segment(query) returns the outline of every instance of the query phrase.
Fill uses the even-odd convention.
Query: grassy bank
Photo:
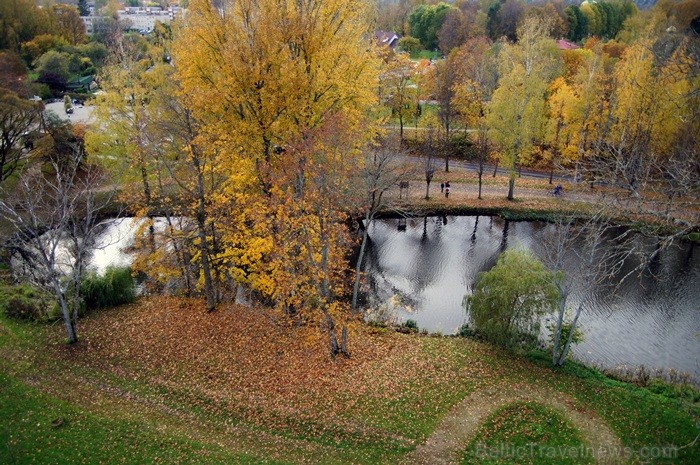
[[[695,439],[697,408],[634,386],[598,376],[582,376],[573,372],[558,372],[482,343],[466,339],[417,336],[381,331],[356,323],[350,324],[350,359],[329,360],[325,342],[316,328],[293,327],[267,310],[228,306],[208,315],[199,301],[170,298],[148,298],[126,306],[89,315],[80,322],[80,343],[66,348],[60,328],[0,319],[0,462],[97,463],[119,457],[124,463],[167,462],[253,463],[260,461],[296,463],[397,463],[432,434],[445,415],[467,395],[505,387],[526,392],[544,388],[570,396],[573,409],[590,412],[603,420],[625,445],[637,450],[650,445],[686,445]],[[700,463],[700,451],[697,445],[680,450],[675,463]],[[562,439],[569,445],[576,445],[580,438],[573,434]]]

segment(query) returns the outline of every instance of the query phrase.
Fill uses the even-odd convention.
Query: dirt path
[[[426,442],[420,445],[404,460],[404,464],[428,464],[433,465],[458,463],[460,454],[467,446],[484,420],[500,407],[521,401],[531,401],[543,404],[562,413],[578,431],[598,464],[615,464],[623,462],[610,454],[621,450],[621,443],[619,439],[599,417],[592,412],[577,410],[575,401],[567,395],[537,386],[526,386],[519,389],[508,388],[479,390],[464,399],[452,409],[440,423]]]

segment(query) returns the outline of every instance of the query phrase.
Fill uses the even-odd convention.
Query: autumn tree
[[[26,156],[23,138],[36,128],[40,119],[41,106],[21,98],[11,91],[0,88],[0,184],[15,173],[21,166]]]
[[[432,68],[429,82],[430,86],[431,94],[434,95],[438,103],[438,108],[437,115],[441,128],[441,132],[444,138],[441,144],[444,151],[445,165],[445,172],[449,172],[450,145],[452,133],[457,119],[457,113],[454,103],[454,87],[457,80],[457,76],[458,72],[457,68],[458,64],[453,55],[446,59],[436,62]]]
[[[52,8],[53,14],[51,18],[51,25],[56,34],[62,37],[72,45],[76,45],[85,41],[87,37],[85,29],[85,25],[81,18],[78,10],[74,5],[56,4]]]
[[[508,199],[513,200],[515,181],[518,169],[522,162],[527,162],[535,142],[541,138],[545,126],[544,109],[549,81],[559,72],[559,56],[554,43],[548,36],[548,24],[533,18],[527,18],[519,29],[517,44],[505,44],[499,55],[501,78],[487,110],[487,119],[492,139],[499,144],[501,163],[509,167],[510,173]]]
[[[453,86],[453,103],[459,120],[465,128],[476,131],[470,133],[474,139],[478,162],[478,198],[481,199],[484,168],[485,161],[489,154],[490,148],[486,118],[486,104],[493,92],[497,82],[497,61],[490,41],[484,37],[476,37],[469,40],[461,47],[455,50],[450,58],[457,63],[457,78]]]
[[[404,54],[395,54],[384,64],[379,78],[381,83],[381,88],[384,94],[383,99],[391,110],[393,115],[397,117],[399,122],[399,139],[402,144],[404,140],[404,125],[413,113],[417,95],[416,85],[412,85],[412,79],[415,73],[413,62]]]
[[[687,121],[692,117],[688,99],[691,89],[685,73],[675,72],[675,65],[668,67],[661,62],[656,62],[647,42],[641,41],[628,49],[624,57],[615,70],[615,87],[611,112],[613,118],[604,142],[598,145],[598,152],[602,158],[607,175],[624,186],[636,201],[638,211],[641,207],[643,189],[648,186],[654,173],[654,167],[667,157],[673,143],[683,126],[682,121]]]
[[[317,321],[327,330],[332,355],[344,352],[337,340],[334,321],[343,316],[343,302],[337,298],[344,293],[342,270],[348,266],[344,251],[348,244],[341,206],[348,191],[348,176],[361,147],[373,132],[365,129],[368,106],[376,101],[377,63],[368,41],[372,37],[367,6],[364,2],[293,1],[222,2],[215,7],[202,0],[191,3],[186,27],[178,32],[172,56],[184,91],[190,98],[193,115],[202,123],[202,132],[211,136],[210,146],[218,148],[216,171],[226,180],[217,198],[217,207],[230,212],[230,227],[225,228],[223,240],[231,260],[242,271],[238,277],[290,315]]]

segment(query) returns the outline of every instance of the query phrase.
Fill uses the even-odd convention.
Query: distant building
[[[375,31],[375,39],[378,45],[385,46],[390,48],[394,48],[398,42],[400,38],[396,33],[384,31]]]
[[[563,39],[560,39],[555,42],[559,50],[571,50],[577,49],[581,48],[577,45]]]
[[[160,7],[127,7],[117,11],[118,17],[124,24],[124,28],[128,30],[135,30],[144,33],[150,33],[153,29],[157,21],[164,24],[169,24],[175,19],[181,16],[184,10],[176,6],[171,6],[164,10]],[[81,17],[85,25],[87,34],[92,34],[95,30],[95,25],[104,20],[103,16],[87,16]]]

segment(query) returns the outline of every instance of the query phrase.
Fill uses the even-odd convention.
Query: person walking
[[[441,192],[442,193],[444,192],[445,184],[444,182],[441,182],[440,186]]]
[[[450,191],[450,187],[449,186],[445,186],[444,190],[445,196],[445,198],[448,198],[449,196]]]

